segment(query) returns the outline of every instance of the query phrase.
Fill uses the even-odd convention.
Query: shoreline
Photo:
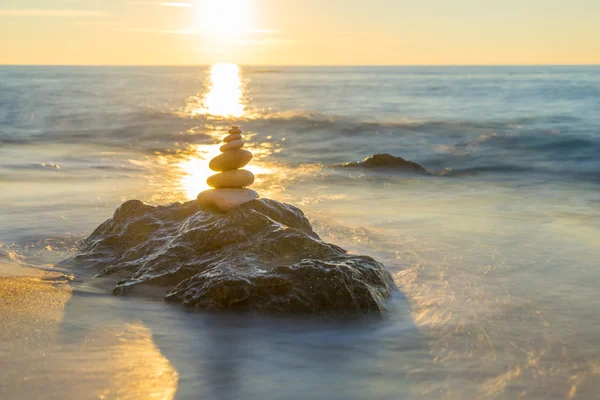
[[[24,267],[16,264],[0,263],[0,370],[5,371],[0,377],[0,397],[4,399],[39,398],[54,399],[75,398],[119,398],[124,397],[173,399],[177,390],[178,375],[168,359],[164,357],[153,339],[152,330],[141,322],[112,320],[104,315],[102,300],[94,297],[89,300],[67,281],[61,279],[65,274]],[[81,303],[92,302],[83,311],[78,308]],[[99,310],[98,315],[90,314],[91,310]],[[76,381],[71,380],[74,375],[80,376]]]
[[[40,269],[33,267],[29,267],[18,264],[11,263],[5,262],[0,262],[0,279],[6,278],[21,277],[38,277],[43,276],[47,274],[53,274],[53,272],[48,271]],[[62,275],[61,273],[57,272],[57,274]]]

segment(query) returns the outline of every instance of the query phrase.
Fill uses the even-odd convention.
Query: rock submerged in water
[[[159,206],[151,206],[136,200],[128,201],[116,210],[113,217],[102,224],[83,242],[79,254],[62,264],[76,267],[93,268],[99,270],[98,276],[116,276],[121,279],[113,290],[115,294],[129,293],[141,284],[165,287],[166,301],[180,303],[193,310],[248,310],[283,313],[303,313],[334,314],[382,312],[386,309],[386,301],[396,289],[390,274],[382,264],[369,257],[349,254],[342,248],[323,242],[313,230],[308,220],[299,208],[268,199],[260,199],[247,202],[225,214],[214,212],[204,207],[197,201]]]
[[[406,160],[401,157],[396,157],[389,154],[377,154],[358,162],[351,162],[340,165],[340,167],[349,168],[385,169],[390,169],[397,170],[425,175],[431,175],[427,170],[420,165],[414,162]]]

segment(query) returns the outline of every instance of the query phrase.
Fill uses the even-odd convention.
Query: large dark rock
[[[153,207],[136,200],[126,202],[116,210],[113,217],[102,224],[83,242],[79,254],[63,263],[73,266],[99,269],[98,276],[117,276],[121,279],[114,289],[114,294],[123,294],[133,290],[139,285],[153,285],[166,288],[166,301],[181,303],[195,310],[211,310],[232,309],[278,312],[312,313],[380,312],[386,310],[386,301],[396,288],[390,275],[383,265],[369,257],[349,254],[340,247],[323,242],[313,230],[308,220],[298,208],[267,199],[250,201],[226,214],[204,209],[195,201]]]
[[[423,175],[431,175],[428,171],[417,163],[403,159],[402,157],[396,157],[389,154],[377,154],[358,162],[351,162],[340,165],[340,167],[349,168],[383,169],[415,173]]]

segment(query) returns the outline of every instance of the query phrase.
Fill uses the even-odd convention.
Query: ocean
[[[16,322],[0,347],[0,383],[1,398],[102,398],[306,399],[400,399],[594,398],[600,390],[600,301],[597,296],[600,279],[600,66],[378,67],[255,67],[218,64],[194,67],[74,67],[0,66],[0,262],[73,276],[69,285],[53,280],[65,293],[64,301],[43,303],[55,314],[51,322],[30,315],[25,333]],[[154,299],[115,297],[72,272],[56,270],[55,263],[75,253],[77,245],[125,201],[135,198],[154,205],[191,200],[206,187],[208,160],[218,153],[220,138],[233,125],[241,126],[255,158],[249,167],[258,177],[253,188],[262,196],[302,208],[320,237],[352,252],[371,256],[388,267],[403,295],[382,320],[339,323],[309,318],[192,314]],[[399,172],[337,167],[383,152],[422,164],[432,176],[409,175]]]

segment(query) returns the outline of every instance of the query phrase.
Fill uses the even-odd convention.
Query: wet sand
[[[76,279],[70,281],[61,274],[11,266],[2,266],[0,282],[0,338],[0,396],[3,400],[32,399],[194,399],[201,398],[222,400],[247,399],[304,398],[307,391],[322,399],[362,399],[371,396],[378,399],[423,398],[414,391],[417,376],[409,373],[424,368],[419,362],[428,351],[426,341],[418,339],[406,310],[394,313],[394,319],[386,322],[332,324],[320,319],[278,318],[256,315],[190,313],[155,299],[120,297],[112,296],[94,280]],[[397,366],[390,355],[398,351],[406,355],[406,361]]]
[[[63,324],[65,308],[72,297],[72,290],[67,279],[63,274],[22,267],[10,264],[0,264],[0,372],[0,397],[5,400],[30,398],[59,399],[73,398],[77,399],[146,398],[172,399],[176,391],[178,378],[176,373],[154,344],[149,329],[140,324],[114,324],[87,331],[77,339],[77,335]]]

